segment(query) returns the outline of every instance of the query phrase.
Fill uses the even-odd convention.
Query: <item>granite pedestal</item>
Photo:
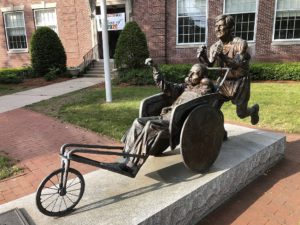
[[[284,156],[285,138],[283,134],[278,134],[232,125],[225,125],[229,135],[228,141],[224,142],[219,156],[214,164],[206,174],[196,174],[185,168],[179,151],[167,152],[163,157],[150,157],[134,179],[102,170],[95,171],[84,176],[86,183],[86,189],[83,197],[73,213],[61,218],[50,218],[39,213],[35,206],[34,199],[35,195],[31,195],[0,206],[0,213],[16,207],[20,208],[29,215],[29,222],[33,222],[38,225],[94,225],[105,224],[109,225],[116,224],[124,225],[141,224],[194,224],[264,172]]]

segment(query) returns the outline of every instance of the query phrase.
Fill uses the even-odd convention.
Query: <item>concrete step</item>
[[[89,74],[84,74],[84,77],[104,77],[104,74],[91,74],[87,73]]]
[[[90,70],[85,73],[104,73],[104,70]]]

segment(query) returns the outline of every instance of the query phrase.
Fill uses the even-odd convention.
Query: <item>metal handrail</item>
[[[80,64],[79,69],[80,67],[80,71],[85,71],[89,69],[89,68],[94,66],[94,63],[95,61],[98,57],[98,44],[97,44],[87,52],[83,57],[83,62]]]

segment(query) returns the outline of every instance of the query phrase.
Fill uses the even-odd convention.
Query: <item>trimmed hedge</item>
[[[296,62],[294,63],[252,63],[250,66],[250,71],[252,80],[289,80],[300,81],[300,63]]]
[[[55,31],[48,27],[39,27],[34,33],[31,38],[30,44],[31,64],[36,74],[40,76],[43,76],[49,72],[51,68],[58,68],[62,74],[66,71],[66,60],[67,60],[65,51],[61,41]]]
[[[23,82],[24,78],[32,77],[33,72],[31,68],[30,67],[26,67],[24,68],[16,68],[10,69],[12,68],[4,69],[0,69],[0,83],[5,84],[15,84]]]
[[[300,63],[251,63],[250,67],[251,80],[289,80],[300,81]],[[123,69],[118,71],[119,74],[117,80],[116,78],[115,83],[126,83],[132,85],[145,85],[154,84],[152,76],[152,69],[148,68],[141,68],[137,69]],[[166,78],[169,81],[180,83],[184,81],[185,76],[187,75],[189,71],[193,64],[165,64],[159,66],[160,71]],[[209,70],[209,77],[215,80],[217,77],[217,73]]]
[[[126,24],[119,37],[117,43],[114,56],[115,62],[117,68],[140,68],[144,66],[145,59],[149,57],[149,53],[147,43],[146,37],[138,25],[135,21],[131,21]]]

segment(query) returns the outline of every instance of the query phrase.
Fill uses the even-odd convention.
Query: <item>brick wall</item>
[[[58,33],[67,54],[67,66],[76,66],[82,62],[82,57],[92,48],[91,25],[88,1],[76,0],[46,0],[45,3],[57,2],[56,8],[58,28]],[[0,68],[5,67],[18,67],[30,64],[30,57],[29,53],[8,53],[3,22],[3,17],[1,12],[0,15]],[[34,31],[35,31],[33,13],[31,4],[39,4],[42,2],[38,0],[25,1],[23,0],[1,0],[0,7],[7,7],[14,3],[15,6],[24,5],[24,12],[26,29],[28,44],[29,46],[30,39]]]
[[[196,50],[199,45],[190,45],[180,46],[176,45],[176,0],[161,0],[149,1],[135,0],[133,10],[133,19],[138,22],[142,29],[146,33],[151,57],[153,57],[157,62],[178,63],[193,63],[197,62],[196,55]],[[275,0],[271,0],[267,1],[259,0],[257,24],[256,41],[255,43],[249,43],[249,51],[252,56],[252,60],[269,61],[300,61],[300,42],[292,43],[283,42],[279,43],[272,42],[275,4]],[[215,19],[216,16],[223,13],[223,4],[224,0],[209,0],[208,11],[208,24],[207,45],[211,46],[216,40],[214,29]],[[164,26],[166,28],[166,32],[162,31]],[[159,10],[155,9],[160,6]]]
[[[271,0],[267,1],[259,1],[259,7],[257,21],[257,26],[256,43],[255,50],[256,54],[255,55],[254,60],[269,61],[300,61],[300,53],[299,55],[300,47],[300,42],[293,43],[281,42],[276,44],[276,41],[272,42],[273,28],[275,12],[275,0]]]
[[[139,25],[142,30],[146,35],[148,46],[150,53],[150,57],[155,58],[157,62],[161,63],[165,63],[166,61],[166,19],[165,0],[147,0],[149,1],[141,0],[135,0],[133,3],[133,18]]]

